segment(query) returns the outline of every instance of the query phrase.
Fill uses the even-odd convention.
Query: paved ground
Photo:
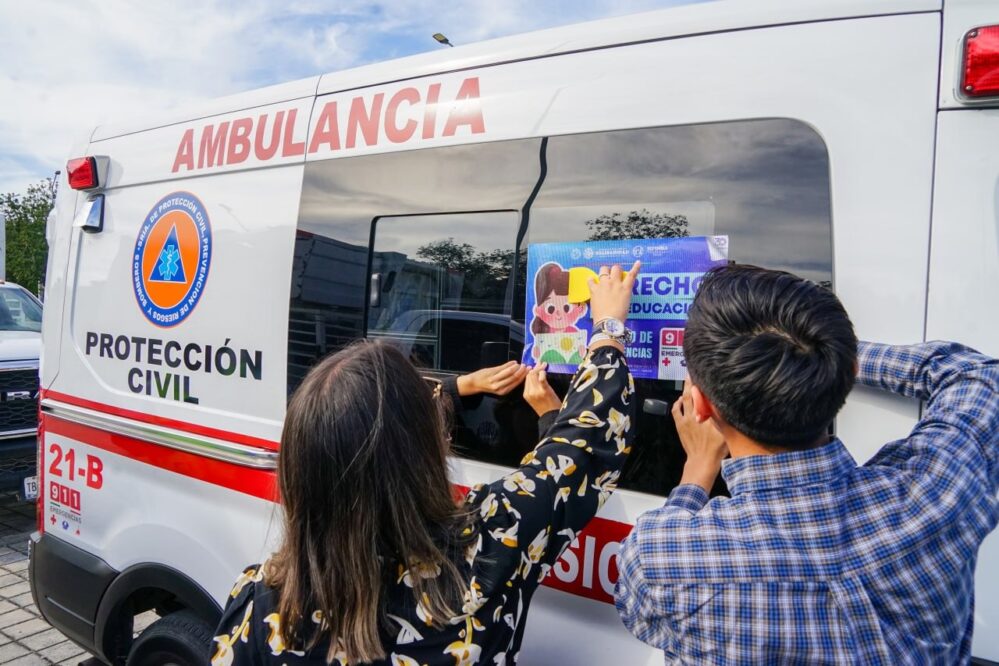
[[[13,496],[0,495],[0,664],[7,666],[37,666],[55,664],[75,666],[91,657],[42,619],[33,603],[28,581],[28,536],[35,528],[35,505],[17,502]]]

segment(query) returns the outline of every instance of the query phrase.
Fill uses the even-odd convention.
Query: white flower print
[[[462,609],[463,613],[467,615],[474,615],[488,602],[488,598],[482,595],[481,586],[476,580],[474,575],[470,581],[468,589],[464,592],[464,603]]]
[[[396,644],[408,644],[417,641],[423,640],[423,636],[419,632],[414,625],[402,618],[388,613],[386,616],[400,625],[400,630],[396,639]]]
[[[613,436],[617,448],[616,455],[620,455],[630,453],[631,447],[626,445],[626,439],[624,435],[631,429],[630,417],[611,407],[608,414],[608,428],[606,432],[605,439],[609,441]]]
[[[556,457],[548,456],[545,464],[547,473],[558,482],[564,476],[571,476],[576,468],[575,461],[569,456],[558,454]]]
[[[525,554],[532,563],[538,563],[543,556],[547,547],[551,527],[546,527],[537,534],[537,535],[528,546]]]
[[[589,428],[600,427],[604,425],[604,421],[599,418],[595,413],[589,410],[585,410],[580,413],[580,415],[569,420],[570,424],[578,427]]]
[[[598,368],[590,363],[585,363],[577,378],[575,389],[577,392],[581,392],[596,382],[599,377]]]
[[[412,588],[413,584],[412,576],[417,576],[422,579],[435,578],[439,576],[441,572],[440,566],[436,564],[428,565],[418,563],[414,563],[409,569],[403,569],[403,565],[398,565],[398,577],[397,582],[403,582],[407,587]]]
[[[303,656],[305,653],[301,651],[288,650],[281,635],[281,618],[279,613],[273,612],[268,615],[264,618],[264,622],[269,626],[270,632],[266,642],[271,650],[272,656],[279,656],[286,651],[297,656]]]
[[[256,569],[249,568],[242,573],[237,579],[230,593],[230,598],[236,598],[246,585],[261,581],[263,577],[263,564]]]
[[[465,557],[466,561],[470,567],[474,564],[475,559],[482,549],[483,539],[481,532],[477,537],[474,543],[469,545],[466,551],[466,555]]]
[[[595,489],[599,491],[598,506],[602,507],[610,495],[614,490],[620,474],[620,470],[607,470],[596,478],[592,486]]]
[[[511,548],[516,548],[518,543],[518,534],[519,522],[516,522],[508,528],[496,528],[489,531],[490,536],[497,541],[498,541]]]
[[[430,601],[428,596],[425,592],[417,605],[416,612],[417,616],[425,625],[429,627],[433,625],[434,619],[429,610],[429,605]]]
[[[535,489],[535,484],[534,480],[529,478],[521,471],[517,471],[507,476],[502,487],[509,491],[515,491],[521,495],[528,495],[534,497],[533,492]]]
[[[487,520],[495,516],[499,506],[498,500],[495,493],[489,493],[483,500],[479,509],[482,520]]]
[[[485,628],[475,617],[468,617],[466,620],[466,628],[458,633],[462,640],[455,641],[449,644],[442,652],[448,654],[455,658],[455,666],[472,666],[478,663],[482,651],[480,646],[473,642],[474,634],[476,630],[484,630]]]
[[[237,641],[244,643],[248,643],[250,625],[253,609],[253,600],[248,603],[241,623],[233,628],[232,632],[228,635],[215,636],[214,639],[217,645],[217,649],[211,660],[211,666],[231,666],[234,658],[233,648]]]

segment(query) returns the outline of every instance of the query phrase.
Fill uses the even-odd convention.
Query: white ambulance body
[[[526,278],[522,250],[532,243],[637,234],[633,219],[682,225],[685,233],[728,235],[731,259],[792,271],[834,285],[862,338],[899,343],[950,337],[999,357],[999,93],[982,52],[996,47],[999,4],[988,0],[825,0],[805,3],[788,1],[696,5],[512,37],[343,71],[219,100],[160,121],[99,128],[73,154],[96,158],[73,164],[75,189],[62,187],[51,222],[43,335],[39,531],[32,539],[32,585],[41,611],[52,624],[108,662],[122,662],[132,645],[132,616],[148,610],[212,627],[240,567],[268,556],[281,532],[274,469],[287,397],[316,359],[361,336],[397,339],[432,373],[460,372],[522,353]],[[658,506],[679,478],[682,457],[671,422],[650,408],[639,415],[639,441],[620,488],[547,579],[531,607],[521,664],[657,664],[663,657],[625,632],[611,603],[618,543],[641,513]],[[500,477],[531,444],[532,423],[521,399],[488,399],[456,424],[454,482],[464,486]],[[857,388],[835,427],[860,463],[916,423],[919,404]],[[999,660],[999,537],[991,535],[979,555],[973,652],[977,658]],[[677,394],[674,382],[642,380],[642,398],[670,400]],[[133,648],[131,663],[153,663]]]

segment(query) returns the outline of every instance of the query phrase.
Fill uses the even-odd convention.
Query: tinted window
[[[288,388],[290,394],[317,360],[365,334],[369,255],[372,229],[378,219],[409,215],[434,215],[467,211],[521,211],[539,177],[539,139],[413,151],[306,163],[292,276],[289,323]],[[510,248],[516,243],[516,227],[503,245]]]
[[[793,271],[816,281],[832,284],[832,253],[828,158],[822,139],[802,122],[774,119],[596,133],[386,154],[307,164],[293,279],[289,336],[289,390],[319,356],[360,335],[391,337],[408,349],[413,359],[433,374],[462,371],[520,356],[522,350],[525,288],[524,254],[528,243],[728,234],[731,260]],[[513,466],[536,443],[535,418],[518,395],[487,399],[456,422],[455,443],[460,455]],[[684,457],[670,417],[654,415],[656,404],[638,416],[638,439],[620,486],[665,495],[680,479]],[[647,400],[670,404],[679,393],[676,382],[637,381],[641,406]],[[564,390],[569,378],[552,376],[551,383]],[[373,304],[367,289],[377,287]]]
[[[550,138],[547,147],[548,174],[530,213],[529,243],[728,234],[730,260],[792,271],[815,281],[832,284],[832,251],[828,159],[824,143],[812,129],[797,121],[778,119],[622,131]],[[670,417],[641,413],[638,420],[638,440],[622,477],[621,486],[664,495],[678,483],[685,458]],[[669,404],[679,395],[680,383],[652,380],[636,381],[641,406],[647,398]],[[513,310],[523,317],[523,304]]]
[[[0,288],[0,330],[30,331],[39,332],[41,328],[41,322],[42,312],[41,307],[37,301],[25,291],[19,288],[14,287],[10,288]]]

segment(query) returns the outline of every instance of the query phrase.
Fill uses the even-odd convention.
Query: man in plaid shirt
[[[642,515],[620,551],[616,604],[625,625],[640,639],[663,650],[667,663],[711,664],[832,663],[893,664],[956,664],[970,661],[975,566],[979,545],[999,519],[999,363],[960,345],[940,342],[903,346],[857,343],[847,314],[833,293],[789,274],[748,267],[724,267],[705,278],[690,311],[684,348],[691,378],[673,413],[688,457],[681,482],[661,508]],[[854,383],[859,383],[926,401],[922,418],[908,437],[886,445],[871,461],[859,466],[839,440],[825,434]],[[732,497],[707,496],[720,468]]]

